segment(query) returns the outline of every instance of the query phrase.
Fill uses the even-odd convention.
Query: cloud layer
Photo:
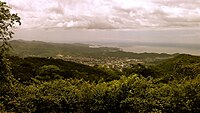
[[[37,27],[48,28],[61,27],[67,29],[73,28],[90,29],[127,29],[150,28],[177,28],[200,27],[200,0],[5,0],[13,9],[13,11],[18,13],[22,18],[23,28],[30,28]]]

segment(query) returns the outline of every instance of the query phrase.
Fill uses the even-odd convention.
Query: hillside
[[[124,57],[135,59],[157,58],[166,58],[174,56],[174,55],[167,54],[163,53],[162,54],[154,53],[138,53],[126,52],[122,51],[118,48],[104,47],[97,47],[99,48],[89,47],[92,45],[84,44],[79,44],[77,43],[73,44],[55,43],[51,43],[36,41],[28,41],[18,40],[14,40],[10,42],[13,48],[12,53],[14,55],[16,55],[22,57],[32,56],[41,57],[54,57],[61,54],[61,55],[68,56],[75,56],[99,58],[104,57],[111,57],[126,58]]]
[[[186,54],[183,54],[179,55],[173,58],[165,60],[156,66],[163,70],[164,70],[166,74],[167,72],[167,74],[175,76],[177,78],[181,79],[185,77],[188,77],[193,78],[197,76],[199,73],[200,75],[200,56],[194,56]]]
[[[13,75],[19,80],[23,82],[30,82],[32,78],[35,78],[40,72],[42,68],[46,67],[46,69],[44,73],[46,74],[50,74],[55,73],[55,74],[60,76],[64,79],[74,78],[79,79],[83,79],[87,81],[92,81],[90,82],[96,81],[96,82],[100,80],[100,79],[104,79],[105,81],[109,81],[114,79],[118,79],[119,78],[119,74],[117,78],[116,72],[110,73],[97,67],[93,67],[81,64],[76,63],[74,62],[66,61],[59,59],[48,58],[30,57],[24,58],[14,57],[10,57],[9,59],[11,62],[11,66]],[[55,68],[57,70],[54,72]]]
[[[199,106],[200,100],[200,56],[183,55],[179,55],[171,59],[166,60],[157,65],[149,66],[145,66],[141,64],[132,65],[130,68],[124,69],[120,74],[117,70],[113,70],[96,66],[93,67],[68,61],[64,61],[60,59],[47,58],[31,57],[22,58],[16,57],[10,57],[11,69],[12,73],[14,76],[11,86],[7,81],[2,82],[0,89],[1,100],[0,107],[1,107],[0,112],[32,112],[36,113],[41,112],[58,112],[62,113],[69,112],[85,113],[87,112],[91,113],[108,112],[120,113],[125,112],[172,112],[199,112],[200,110]]]

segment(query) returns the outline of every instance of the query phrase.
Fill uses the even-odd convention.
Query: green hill
[[[63,113],[67,112],[86,113],[105,113],[109,112],[120,113],[125,112],[129,113],[140,112],[142,113],[159,112],[163,113],[172,112],[180,113],[185,112],[195,113],[200,112],[199,102],[200,104],[200,75],[194,76],[189,79],[184,78],[189,76],[187,71],[182,70],[180,78],[181,82],[177,79],[165,82],[164,79],[160,79],[165,75],[168,76],[167,72],[159,78],[155,78],[140,76],[143,74],[149,74],[141,72],[141,75],[136,74],[132,74],[125,76],[118,75],[119,79],[114,79],[107,81],[102,81],[94,82],[97,80],[102,78],[113,77],[113,73],[111,74],[105,70],[101,70],[101,69],[71,62],[67,62],[59,59],[31,57],[24,58],[14,57],[10,57],[11,65],[13,74],[19,82],[13,82],[13,87],[9,88],[3,87],[1,91],[8,90],[1,95],[0,112],[31,112],[35,113],[42,112],[56,112]],[[190,67],[189,69],[195,69],[195,72],[198,72],[200,60],[200,57],[188,55],[180,55],[174,58],[166,60],[159,64],[153,66],[165,70],[165,72],[169,71],[169,73],[179,75],[177,69],[186,69],[181,67]],[[141,65],[138,65],[135,72],[150,71]],[[95,80],[90,82],[87,80]],[[5,83],[0,85],[5,86]],[[31,79],[33,83],[30,83]],[[21,81],[27,81],[25,83]],[[33,79],[25,78],[28,77]]]
[[[177,78],[181,78],[179,79],[186,77],[186,76],[191,77],[193,78],[199,74],[200,74],[200,56],[195,56],[184,54],[180,54],[182,55],[179,55],[173,58],[169,59],[168,59],[157,65],[157,67],[158,67],[165,71],[165,73],[175,76]]]
[[[12,53],[14,55],[16,55],[22,57],[32,56],[41,57],[54,57],[59,54],[66,56],[70,55],[71,56],[91,57],[97,58],[104,57],[111,57],[126,58],[124,57],[137,59],[154,58],[168,58],[173,56],[175,55],[172,55],[164,53],[159,54],[157,53],[139,53],[125,52],[121,50],[118,48],[106,47],[102,47],[94,48],[87,44],[79,44],[77,43],[73,44],[55,43],[51,43],[36,41],[28,41],[18,40],[14,40],[10,42],[13,48]]]
[[[34,57],[28,57],[24,58],[16,57],[9,57],[12,74],[17,79],[10,79],[13,81],[11,82],[4,81],[5,84],[1,84],[0,91],[1,89],[0,98],[0,112],[31,112],[35,113],[42,112],[56,112],[63,113],[67,112],[86,113],[105,113],[109,112],[120,113],[125,112],[129,113],[138,112],[164,112],[162,113],[171,112],[190,112],[194,113],[200,111],[199,103],[200,103],[200,56],[183,55],[179,55],[171,59],[166,60],[157,65],[148,66],[144,66],[141,64],[134,65],[125,71],[129,72],[125,76],[113,70],[104,69],[97,66],[93,67],[59,59]],[[156,78],[149,76],[159,74]],[[173,79],[169,79],[172,75]]]
[[[116,77],[115,73],[110,73],[104,70],[97,67],[93,67],[85,65],[59,59],[48,58],[30,57],[24,58],[14,57],[10,57],[12,72],[15,77],[21,81],[25,81],[26,82],[31,80],[31,78],[35,78],[40,72],[41,71],[41,67],[45,67],[43,66],[49,67],[53,66],[58,68],[55,74],[59,75],[66,79],[70,78],[74,78],[87,80],[92,81],[98,81],[102,79],[106,80],[107,81],[119,78],[117,77]],[[49,74],[51,74],[53,73],[51,69],[45,71],[50,71],[45,73]]]

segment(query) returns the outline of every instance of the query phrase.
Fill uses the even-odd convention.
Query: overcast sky
[[[75,41],[84,40],[97,40],[95,41],[106,40],[148,42],[187,43],[200,43],[200,35],[199,31],[200,25],[200,0],[5,0],[12,8],[12,12],[17,12],[22,19],[22,25],[18,30],[17,28],[15,37],[25,39],[32,40],[47,40],[53,41],[55,40],[70,41],[77,40]]]

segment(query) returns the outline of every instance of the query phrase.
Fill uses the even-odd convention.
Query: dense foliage
[[[18,57],[10,57],[10,61],[12,61],[12,71],[15,76],[20,82],[14,83],[15,90],[12,95],[6,94],[0,98],[1,101],[0,106],[0,110],[3,112],[64,112],[76,112],[81,113],[85,112],[89,113],[108,112],[112,113],[131,112],[200,112],[200,73],[199,69],[200,57],[188,55],[180,55],[176,57],[162,62],[155,66],[145,66],[140,64],[134,65],[122,71],[121,73],[101,67],[96,66],[92,67],[71,62],[66,62],[58,59],[46,58],[35,58],[31,57],[22,59]],[[188,71],[181,71],[181,79],[178,75],[178,71],[172,67],[178,65],[182,67],[194,66],[193,71],[193,75],[189,77]],[[116,78],[112,77],[108,80],[103,80],[112,76],[113,73],[119,76]],[[66,71],[77,72],[76,75],[71,75]],[[89,75],[91,78],[87,79]],[[66,75],[62,75],[64,72]],[[104,74],[107,76],[102,76]],[[65,76],[70,75],[70,77]],[[172,77],[172,79],[168,78]]]
[[[71,78],[75,78],[79,79],[83,78],[84,80],[92,82],[96,82],[101,79],[105,79],[103,80],[108,81],[115,79],[119,79],[120,73],[111,69],[109,69],[105,70],[105,69],[98,66],[94,66],[94,67],[89,66],[68,61],[64,61],[60,59],[46,58],[30,57],[24,58],[14,57],[10,57],[11,64],[12,70],[13,75],[20,81],[25,82],[29,82],[33,79],[32,78],[38,77],[36,78],[43,78],[48,75],[51,79],[55,79],[54,78],[56,75],[59,79],[59,76],[63,78],[64,79]]]
[[[20,22],[20,17],[17,16],[17,14],[14,14],[10,13],[10,8],[5,2],[1,2],[0,0],[0,78],[1,80],[4,79],[4,81],[10,81],[10,72],[8,59],[6,58],[8,50],[10,49],[10,44],[7,42],[13,37],[11,36],[15,33],[13,33],[13,29],[11,29],[15,26],[15,22],[16,23],[22,24]],[[1,82],[3,82],[2,80]]]
[[[175,81],[168,84],[160,83],[155,83],[156,81],[149,79],[136,75],[132,75],[128,77],[121,77],[121,79],[109,82],[95,83],[91,83],[81,80],[74,79],[62,80],[56,80],[49,82],[44,82],[36,84],[25,86],[18,86],[17,94],[17,98],[11,99],[8,106],[5,102],[1,105],[4,110],[18,112],[81,112],[79,113],[86,112],[122,112],[199,112],[200,108],[199,107],[200,98],[199,96],[200,86],[199,88],[200,82],[199,84],[200,77],[179,83]]]

